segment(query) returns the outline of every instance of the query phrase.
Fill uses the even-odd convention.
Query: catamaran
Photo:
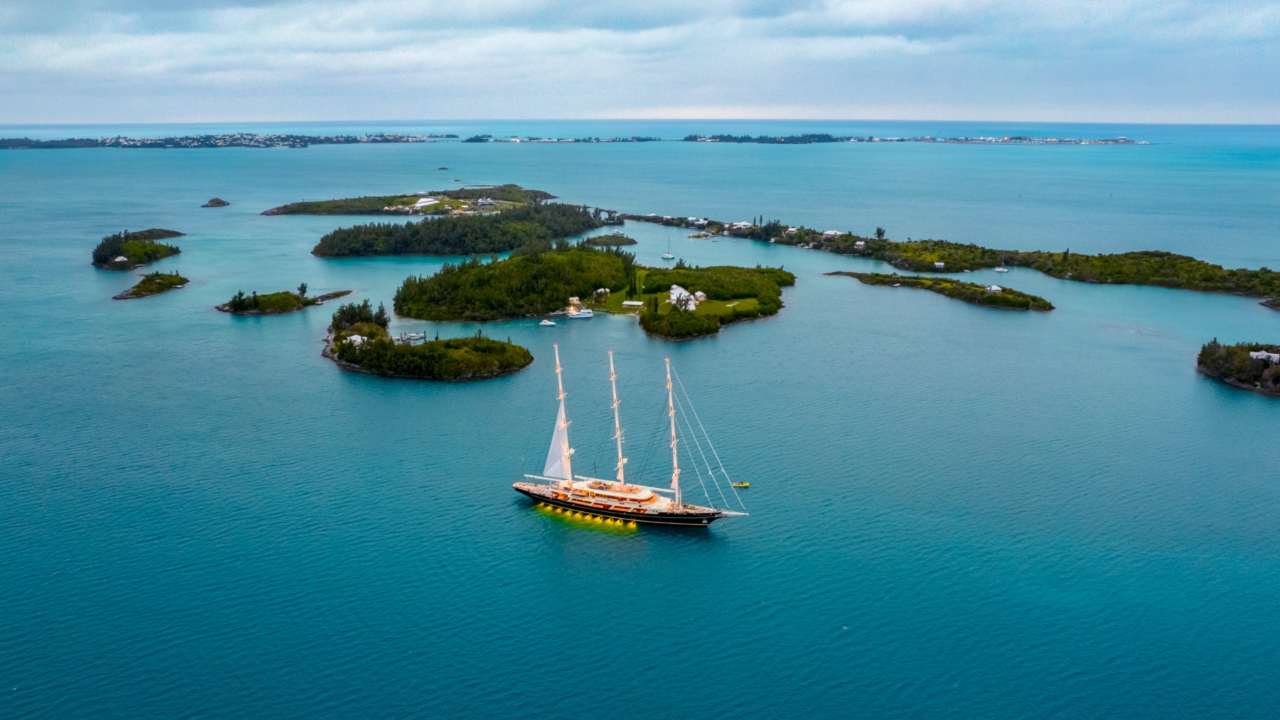
[[[668,240],[668,248],[666,252],[661,255],[664,260],[670,260],[675,258],[671,251],[671,242],[669,237]]]
[[[612,351],[609,355],[615,429],[614,439],[617,447],[616,480],[610,480],[574,475],[571,467],[574,450],[569,443],[562,372],[557,343],[555,350],[559,408],[550,448],[542,475],[524,475],[531,480],[544,482],[515,482],[514,489],[534,500],[562,511],[613,521],[703,527],[718,519],[747,513],[685,503],[681,494],[676,414],[669,357],[666,361],[666,384],[670,422],[670,445],[672,456],[672,471],[669,489],[649,487],[627,482],[625,478],[627,459],[623,454],[623,435],[621,426]]]

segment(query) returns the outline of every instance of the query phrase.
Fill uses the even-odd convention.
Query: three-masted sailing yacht
[[[555,350],[559,408],[550,449],[542,475],[525,475],[529,479],[542,482],[515,482],[514,489],[536,501],[571,512],[626,522],[703,527],[718,519],[743,513],[684,503],[680,491],[675,411],[669,358],[666,359],[666,384],[671,431],[672,472],[669,490],[626,483],[625,476],[627,459],[623,456],[623,440],[612,352],[609,353],[615,427],[614,438],[618,455],[615,481],[572,475],[572,457],[574,452],[569,443],[562,372],[556,344]]]

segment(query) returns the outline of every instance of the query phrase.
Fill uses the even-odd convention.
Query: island
[[[665,339],[678,340],[692,339],[717,334],[722,326],[740,321],[775,315],[783,306],[780,288],[795,285],[795,275],[779,268],[748,268],[728,266],[688,267],[681,259],[674,268],[644,268],[639,279],[642,295],[631,299],[641,301],[640,325],[646,332]],[[619,298],[614,301],[620,304],[626,301]]]
[[[1216,338],[1203,346],[1197,358],[1197,370],[1207,376],[1234,387],[1270,397],[1280,398],[1280,345],[1253,343],[1242,343],[1234,345],[1223,345]]]
[[[1162,251],[1137,251],[1114,254],[1090,255],[1062,252],[1003,250],[933,239],[898,241],[887,239],[883,229],[877,228],[873,236],[866,237],[842,230],[817,230],[760,218],[737,222],[722,222],[703,218],[629,214],[621,216],[626,220],[648,222],[675,227],[704,229],[709,233],[817,250],[883,261],[898,269],[920,272],[952,273],[1008,266],[1030,268],[1059,279],[1088,283],[1141,285],[1258,297],[1280,297],[1280,274],[1268,268],[1231,270],[1190,257]]]
[[[395,296],[393,308],[401,316],[437,321],[486,321],[557,314],[577,297],[581,306],[596,311],[639,314],[641,327],[652,334],[675,340],[716,334],[722,325],[741,320],[776,314],[782,306],[781,287],[795,284],[795,275],[780,269],[725,267],[693,268],[681,261],[673,268],[646,268],[636,264],[634,255],[616,248],[598,249],[585,243],[571,244],[563,241],[554,245],[536,243],[519,248],[508,259],[485,262],[478,258],[446,266],[431,277],[407,277]]]
[[[492,212],[539,203],[556,197],[544,191],[527,189],[513,184],[499,186],[456,189],[385,196],[372,196],[322,201],[292,203],[264,211],[261,215],[399,215],[418,216]]]
[[[1043,298],[996,285],[984,285],[945,278],[931,278],[916,276],[900,276],[896,274],[882,274],[839,271],[824,274],[831,276],[845,276],[857,278],[863,284],[924,289],[971,304],[994,309],[1048,311],[1055,309],[1053,305]]]
[[[378,133],[361,136],[344,135],[336,136],[318,136],[287,134],[232,133],[225,134],[147,138],[132,138],[120,136],[107,138],[76,138],[56,140],[34,140],[27,138],[14,138],[0,139],[0,149],[63,149],[96,148],[167,149],[179,148],[192,149],[223,148],[305,148],[311,145],[401,143],[430,142],[445,139],[456,139],[458,135],[415,135]]]
[[[130,232],[126,230],[103,238],[92,252],[92,264],[99,269],[117,271],[126,271],[180,253],[180,249],[175,246],[156,242],[160,240],[183,236],[180,232],[156,228],[143,231]]]
[[[406,223],[370,224],[338,229],[323,236],[312,252],[316,256],[330,258],[383,255],[483,255],[508,252],[529,242],[548,242],[577,235],[601,227],[604,223],[580,206],[551,203],[525,206],[484,215],[457,215]]]
[[[393,339],[387,333],[388,318],[381,304],[376,313],[366,299],[362,304],[347,303],[334,314],[322,354],[345,370],[399,378],[416,378],[446,381],[463,381],[487,379],[517,372],[531,364],[534,358],[527,349],[518,345],[485,337],[479,332],[471,337],[427,340],[424,335]]]
[[[181,288],[189,282],[188,278],[182,277],[175,272],[171,273],[154,272],[143,276],[142,280],[132,288],[114,296],[113,299],[118,300],[136,299],[156,295],[172,290]]]
[[[279,315],[299,311],[312,306],[321,305],[326,301],[351,294],[352,290],[342,290],[307,298],[307,283],[302,283],[296,292],[284,291],[261,295],[255,291],[247,297],[242,290],[230,299],[227,303],[215,306],[217,310],[235,315],[250,316]]]
[[[209,200],[209,201],[200,207],[204,208],[216,208],[229,206],[230,203],[220,198],[215,197]]]
[[[593,247],[617,247],[635,245],[639,243],[632,238],[618,234],[610,234],[608,235],[595,236],[584,240],[584,243]]]

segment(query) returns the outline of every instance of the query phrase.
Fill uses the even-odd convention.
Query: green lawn
[[[757,298],[741,298],[732,300],[719,301],[710,299],[699,302],[695,314],[700,315],[713,315],[730,316],[736,311],[755,311],[760,307]],[[584,297],[584,305],[594,310],[615,313],[638,313],[641,308],[623,308],[622,303],[628,300],[624,290],[611,293],[608,303],[595,303]],[[659,297],[659,315],[665,315],[672,310],[669,300],[669,292],[643,294],[629,299],[647,301],[652,297]],[[647,269],[638,269],[639,285],[643,288]]]

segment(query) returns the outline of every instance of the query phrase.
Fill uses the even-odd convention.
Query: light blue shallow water
[[[1052,314],[1003,314],[924,293],[870,287],[822,272],[882,267],[875,263],[741,241],[689,241],[682,232],[630,223],[641,261],[655,264],[668,242],[692,264],[783,265],[799,277],[780,315],[678,346],[646,338],[631,318],[605,317],[543,329],[532,320],[487,325],[484,332],[529,346],[537,360],[526,372],[481,384],[446,385],[346,375],[318,355],[328,315],[321,308],[279,318],[233,319],[211,309],[238,290],[345,289],[386,304],[405,275],[438,270],[441,257],[322,261],[307,253],[321,234],[350,220],[258,216],[287,201],[510,181],[615,209],[744,219],[759,214],[814,226],[1080,252],[1164,248],[1235,266],[1280,266],[1280,131],[1274,128],[1084,128],[1165,143],[1148,147],[718,146],[683,144],[560,146],[431,144],[277,150],[0,152],[3,341],[0,345],[0,717],[586,717],[609,711],[653,717],[1268,717],[1280,703],[1280,479],[1279,404],[1196,376],[1193,356],[1207,339],[1278,341],[1280,316],[1247,299],[1147,288],[1082,286],[1023,271],[972,274],[1050,298]],[[615,350],[633,471],[656,485],[663,475],[661,358],[671,355],[730,471],[753,484],[743,495],[752,516],[717,523],[709,532],[599,531],[535,512],[508,485],[544,458],[555,407],[550,343],[560,342],[579,471],[610,467],[607,354]],[[181,229],[183,254],[155,265],[193,278],[187,289],[133,303],[109,300],[136,278],[91,269],[88,252],[102,235],[127,227]],[[523,124],[356,128],[571,135],[821,131],[1001,135],[1027,128],[813,124]],[[392,330],[471,334],[477,326],[393,320]],[[88,132],[38,128],[51,137],[139,132],[109,127]],[[234,203],[221,211],[196,207],[215,194]],[[1085,134],[1083,129],[1040,126],[1029,134]],[[686,467],[687,496],[703,492]]]

